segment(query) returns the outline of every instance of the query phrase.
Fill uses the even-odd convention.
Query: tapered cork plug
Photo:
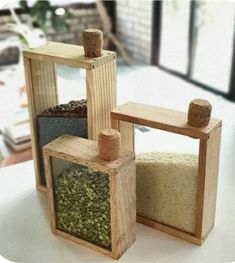
[[[107,161],[112,161],[116,160],[119,156],[120,146],[120,134],[117,130],[111,129],[105,129],[101,131],[98,137],[98,141],[99,155],[100,159]]]
[[[85,56],[93,58],[102,56],[103,37],[103,32],[97,29],[87,29],[85,30],[84,30],[82,35],[83,37],[83,45],[85,53]]]
[[[204,127],[208,125],[210,120],[212,108],[211,104],[206,100],[200,99],[196,99],[192,101],[191,101],[189,105],[188,114],[188,123],[190,126],[197,127]]]

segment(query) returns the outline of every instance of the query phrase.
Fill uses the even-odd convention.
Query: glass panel
[[[37,138],[39,149],[39,159],[41,179],[41,184],[46,184],[43,156],[43,147],[60,136],[67,134],[84,138],[88,138],[87,112],[86,114],[87,109],[86,102],[82,101],[75,101],[68,104],[58,105],[54,107],[42,112],[36,116]]]
[[[187,153],[194,154],[198,154],[199,150],[199,142],[197,139],[193,139],[187,136],[181,135],[152,128],[138,125],[135,125],[135,149],[136,153],[140,153],[154,151],[164,152]]]
[[[167,225],[169,225],[190,233],[195,233],[195,226],[197,187],[198,163],[199,140],[193,139],[188,137],[141,126],[136,126],[135,133],[136,162],[137,214]]]
[[[212,87],[214,87],[223,92],[228,92],[229,88],[230,75],[232,58],[233,45],[235,10],[235,2],[231,1],[208,1],[204,0],[199,2],[199,21],[197,37],[196,52],[194,68],[192,77],[197,80]]]
[[[75,100],[86,99],[86,71],[87,70],[78,68],[67,66],[68,65],[57,64],[56,67],[57,79],[57,83],[58,95],[59,103],[66,103],[72,100]]]
[[[87,116],[87,104],[84,100],[86,97],[86,73],[85,69],[82,69],[60,64],[56,64],[56,79],[59,104],[45,110],[36,116],[37,133],[39,148],[39,157],[41,180],[41,184],[46,184],[43,157],[43,146],[44,146],[60,136],[67,134],[86,138],[88,137]]]
[[[173,1],[162,1],[162,26],[161,41],[160,64],[174,70],[183,73],[187,73],[188,53],[188,39],[189,27],[190,5],[190,1],[175,0]]]
[[[53,173],[54,189],[55,209],[57,228],[65,232],[97,245],[106,249],[111,250],[111,230],[110,207],[109,180],[109,175],[101,172],[89,169],[89,167],[65,161],[54,157],[52,160]]]

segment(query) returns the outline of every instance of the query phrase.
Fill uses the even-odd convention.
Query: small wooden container
[[[44,147],[44,158],[45,162],[49,207],[52,229],[53,233],[59,236],[88,247],[116,259],[120,257],[132,244],[136,238],[136,188],[135,175],[136,167],[133,153],[128,151],[121,151],[117,160],[109,162],[100,159],[99,156],[97,142],[69,135],[63,135]]]
[[[173,225],[165,224],[161,221],[138,214],[137,219],[138,222],[172,235],[196,244],[201,245],[204,241],[212,229],[214,225],[216,206],[217,187],[219,167],[220,143],[221,139],[222,121],[218,119],[212,118],[206,127],[194,127],[187,124],[187,114],[185,113],[159,107],[129,102],[111,111],[111,115],[113,128],[118,127],[121,135],[121,147],[134,152],[134,124],[142,125],[160,130],[191,137],[198,140],[199,144],[198,161],[198,167],[196,175],[195,204],[195,218],[191,233],[184,230],[177,228]],[[150,174],[144,166],[146,173],[146,181],[150,179]],[[167,176],[161,176],[163,178],[163,186],[166,184]],[[148,190],[146,184],[142,186],[147,194]],[[183,216],[182,210],[178,209],[177,213]],[[170,209],[169,205],[165,205],[166,210]],[[174,188],[178,184],[170,183]],[[137,164],[137,175],[140,170]],[[155,201],[161,202],[161,198]],[[147,198],[146,207],[149,201]],[[177,196],[174,196],[175,200],[177,200]],[[137,194],[137,202],[139,196]],[[187,216],[184,220],[188,220]],[[148,181],[149,184],[153,182]],[[185,170],[185,166],[182,168]]]
[[[94,58],[102,56],[103,37],[103,32],[97,29],[88,29],[83,31],[83,45],[85,53],[85,56],[89,57]]]

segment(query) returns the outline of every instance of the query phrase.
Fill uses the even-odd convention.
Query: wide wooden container
[[[151,227],[164,232],[186,240],[196,244],[201,245],[214,226],[216,206],[217,187],[219,163],[220,145],[222,124],[221,120],[211,118],[209,124],[205,127],[193,127],[187,124],[187,114],[185,113],[158,107],[129,102],[111,111],[111,115],[113,127],[119,130],[121,134],[121,142],[123,147],[134,152],[134,125],[137,124],[177,134],[188,136],[199,141],[198,165],[196,182],[195,203],[195,213],[194,226],[190,227],[194,231],[187,232],[172,225],[168,225],[157,221],[152,218],[148,218],[137,214],[137,221]],[[148,180],[148,173],[146,173],[146,180]],[[142,189],[147,193],[149,189]],[[170,209],[169,206],[165,206],[165,209]],[[185,169],[186,165],[180,165]],[[162,182],[166,183],[163,177]],[[173,215],[172,221],[176,215]],[[170,185],[174,185],[173,181]],[[145,187],[143,183],[142,187]]]
[[[104,161],[99,158],[97,142],[69,135],[63,135],[52,142],[44,146],[44,157],[46,172],[48,199],[52,230],[54,234],[90,248],[116,259],[120,257],[131,245],[136,240],[136,203],[135,166],[134,153],[127,151],[121,151],[119,158],[114,161]]]
[[[42,191],[46,191],[46,186],[41,176],[40,169],[38,133],[36,125],[36,116],[48,108],[59,104],[58,100],[55,65],[62,64],[69,66],[86,69],[87,116],[88,138],[92,140],[97,140],[99,132],[105,128],[110,128],[111,124],[110,114],[110,110],[116,107],[116,56],[115,52],[107,51],[103,50],[103,56],[96,58],[91,58],[85,57],[83,47],[75,45],[51,42],[35,49],[28,49],[23,52],[27,91],[29,104],[33,154],[37,189]]]

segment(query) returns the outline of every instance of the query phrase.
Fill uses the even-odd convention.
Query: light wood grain
[[[118,258],[135,242],[136,238],[136,166],[134,160],[133,155],[131,155],[131,159],[126,159],[126,162],[119,166],[117,170],[118,171],[117,175],[111,176],[110,179],[111,206],[111,211],[112,239],[112,244],[113,258]]]
[[[209,135],[216,127],[220,126],[220,120],[216,119],[211,119],[209,125],[205,127],[200,128],[192,127],[187,124],[187,114],[185,113],[167,109],[159,107],[130,102],[118,107],[111,112],[111,118],[119,120],[146,126],[180,134],[189,136],[194,138],[203,139],[208,139]]]
[[[133,158],[134,155],[123,149],[120,152],[119,159],[112,161],[105,161],[99,158],[99,154],[98,149],[97,142],[78,137],[70,135],[64,135],[59,137],[50,143],[43,147],[44,152],[49,155],[54,157],[73,162],[79,163],[85,165],[94,166],[93,168],[97,170],[102,170],[106,172],[112,173],[112,172],[117,170],[125,164],[127,156],[131,156],[128,158]]]
[[[54,234],[62,238],[78,244],[86,247],[93,250],[103,254],[107,256],[113,257],[112,254],[112,252],[96,245],[84,240],[77,237],[71,235],[58,229],[56,229]]]
[[[119,121],[119,131],[121,135],[121,144],[122,148],[126,149],[127,150],[135,152],[134,151],[134,146],[135,148],[134,139],[134,124],[132,123],[127,122],[123,121]]]
[[[95,69],[87,70],[86,86],[87,88],[87,103],[88,107],[87,111],[88,119],[88,138],[94,140],[98,141],[98,135],[101,130],[107,128],[111,128],[111,122],[110,111],[116,107],[116,59]]]
[[[55,208],[54,195],[53,191],[47,191],[48,199],[48,208],[50,216],[51,228],[53,233],[56,233],[56,221]],[[47,180],[47,189],[53,189],[53,176],[51,166],[52,168],[51,161],[51,157],[47,155],[44,154],[44,155],[45,172],[47,176],[46,178]]]
[[[31,135],[33,155],[35,169],[36,185],[38,190],[41,190],[40,186],[42,185],[41,177],[40,173],[39,152],[39,147],[37,130],[36,123],[36,116],[44,110],[58,103],[58,99],[56,87],[56,83],[55,68],[53,63],[28,59],[29,58],[24,57],[24,64],[26,80],[27,92],[28,101],[29,105],[29,111],[31,131]]]
[[[109,162],[99,159],[98,147],[97,142],[69,135],[65,135],[58,138],[44,147],[44,155],[46,170],[48,200],[52,229],[55,234],[75,242],[86,246],[90,248],[117,259],[129,248],[136,238],[136,228],[135,230],[136,218],[135,169],[134,153],[123,150],[117,160]],[[81,239],[63,232],[56,228],[56,218],[54,201],[53,176],[53,168],[50,159],[54,157],[60,159],[60,162],[65,161],[76,163],[87,166],[93,170],[107,173],[109,177],[111,225],[111,232],[112,250],[111,252]]]
[[[86,84],[87,95],[88,129],[88,135],[89,139],[97,140],[99,132],[103,129],[111,127],[110,110],[116,107],[116,56],[114,52],[104,51],[102,57],[93,59],[85,57],[83,47],[74,45],[51,42],[41,47],[24,51],[24,59],[28,98],[30,113],[31,131],[32,137],[33,155],[35,166],[36,186],[39,191],[46,191],[40,172],[39,157],[39,148],[37,131],[35,118],[40,113],[50,107],[58,104],[58,100],[56,82],[55,63],[60,63],[68,65],[87,69]]]
[[[46,193],[47,192],[47,188],[46,185],[38,185],[37,188],[37,190],[41,192],[45,192]]]
[[[167,233],[189,241],[196,244],[201,245],[214,226],[216,203],[218,172],[220,146],[222,121],[217,119],[211,119],[208,126],[202,128],[192,127],[187,124],[187,115],[184,113],[158,107],[135,103],[129,102],[111,111],[112,124],[118,127],[121,134],[122,146],[128,145],[128,147],[134,151],[134,132],[129,124],[137,124],[184,135],[199,139],[200,139],[198,177],[197,192],[195,233],[190,234],[175,228],[171,226],[167,226],[151,219],[138,216],[138,222],[142,223]],[[128,144],[128,141],[133,141],[133,148],[132,143]]]
[[[141,216],[137,216],[137,222],[146,225],[150,227],[168,234],[172,235],[176,237],[187,241],[193,243],[197,245],[201,245],[203,241],[199,238],[198,238],[191,234],[177,229],[173,227],[165,225],[161,223],[155,221],[151,219],[146,218]]]
[[[198,180],[197,208],[196,223],[196,233],[195,233],[197,237],[203,239],[207,236],[209,231],[213,228],[215,217],[216,206],[217,188],[218,177],[219,163],[220,145],[221,137],[221,127],[218,127],[211,135],[209,139],[200,141],[199,157]]]
[[[98,67],[111,61],[116,58],[115,52],[108,51],[104,50],[102,52],[102,56],[98,58],[89,58],[84,55],[84,50],[82,46],[67,44],[53,42],[49,42],[49,43],[43,46],[37,48],[25,50],[23,52],[24,56],[31,59],[50,62],[76,67],[87,69],[92,69]]]

